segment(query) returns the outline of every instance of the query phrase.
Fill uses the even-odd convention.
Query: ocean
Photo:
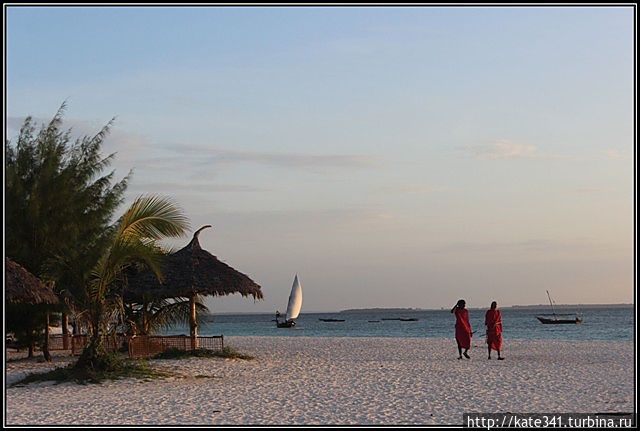
[[[455,319],[449,310],[381,310],[371,311],[324,313],[304,313],[299,316],[296,326],[292,328],[277,328],[274,319],[274,314],[223,314],[206,316],[207,321],[199,327],[199,335],[252,336],[300,336],[323,337],[399,337],[422,338],[453,338]],[[545,325],[536,320],[535,315],[551,312],[548,308],[509,308],[501,309],[503,320],[503,338],[517,340],[623,340],[630,341],[634,339],[634,307],[625,307],[568,309],[556,308],[557,313],[580,313],[584,319],[582,324]],[[475,339],[484,337],[485,332],[484,321],[485,310],[469,309],[470,319]],[[163,331],[163,335],[189,334],[188,326],[182,325]],[[344,322],[325,322],[319,319],[344,319]],[[400,318],[419,319],[414,321],[386,320]]]

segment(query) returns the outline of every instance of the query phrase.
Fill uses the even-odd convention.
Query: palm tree
[[[102,343],[103,336],[115,330],[114,322],[122,321],[124,311],[121,290],[125,270],[133,264],[142,264],[153,271],[158,280],[162,280],[161,263],[165,253],[158,241],[164,238],[182,236],[189,228],[187,219],[181,210],[170,200],[156,196],[144,196],[137,198],[117,223],[106,251],[100,258],[93,270],[86,291],[88,320],[90,327],[90,340],[83,352],[76,366],[82,368],[105,369],[106,351]]]
[[[25,120],[15,143],[5,141],[5,244],[7,256],[12,258],[41,279],[54,283],[56,290],[64,290],[66,309],[81,308],[84,302],[83,291],[90,272],[105,249],[104,234],[110,224],[116,208],[121,204],[130,175],[113,185],[114,171],[102,174],[113,160],[114,154],[102,156],[101,147],[113,124],[113,119],[93,136],[85,136],[72,141],[71,129],[63,130],[62,125],[66,104],[63,103],[50,122],[41,126],[40,130],[30,116]],[[50,309],[33,309],[31,319],[16,322],[24,325],[27,333],[40,334]],[[65,321],[62,326],[65,333],[67,326]],[[46,336],[44,347],[46,356]]]

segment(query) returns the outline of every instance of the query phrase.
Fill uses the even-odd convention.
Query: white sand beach
[[[7,361],[6,366],[6,425],[103,425],[174,424],[197,425],[224,424],[448,424],[461,425],[463,412],[631,412],[634,407],[634,359],[632,342],[505,341],[505,361],[488,360],[482,339],[475,341],[470,360],[457,360],[455,341],[437,339],[269,337],[226,337],[225,344],[257,357],[252,361],[220,359],[154,360],[153,365],[180,374],[172,378],[141,381],[132,379],[85,385],[46,382],[17,387],[8,387],[28,372],[68,363],[71,358],[56,356],[54,365],[33,361]]]

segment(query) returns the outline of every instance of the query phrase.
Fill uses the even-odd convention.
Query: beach
[[[459,360],[453,339],[337,337],[225,337],[225,343],[241,352],[255,356],[255,360],[190,358],[185,360],[152,360],[152,366],[175,373],[172,377],[147,381],[131,379],[84,385],[46,382],[15,387],[9,385],[29,372],[69,364],[70,356],[55,355],[53,364],[22,360],[9,360],[6,364],[6,425],[172,425],[205,425],[388,424],[462,425],[462,413],[535,412],[549,413],[578,412],[632,412],[634,408],[634,349],[631,341],[504,341],[504,361],[488,360],[484,338],[474,339],[470,360]]]

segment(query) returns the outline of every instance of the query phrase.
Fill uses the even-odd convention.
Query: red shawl
[[[456,319],[455,330],[455,334],[456,340],[459,346],[465,349],[469,349],[471,346],[472,329],[469,320],[469,314],[467,309],[456,308],[454,312]]]
[[[501,314],[499,310],[495,309],[490,309],[486,312],[485,319],[485,324],[487,327],[487,343],[491,349],[496,350],[501,350],[502,340],[502,325]]]

